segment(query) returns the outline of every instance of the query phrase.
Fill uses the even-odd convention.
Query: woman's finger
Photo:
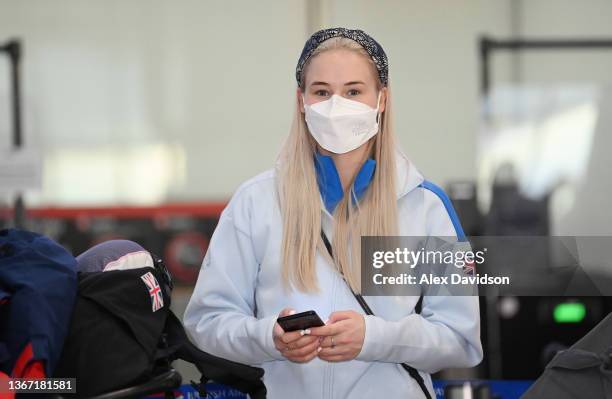
[[[291,308],[285,308],[280,312],[278,317],[282,317],[287,316],[293,314],[295,314],[295,310]]]
[[[291,332],[287,332],[283,334],[279,337],[282,342],[286,344],[288,344],[298,340],[299,339],[304,336],[299,332],[301,331],[293,331]]]
[[[310,335],[322,336],[326,336],[335,335],[340,333],[345,330],[350,322],[350,320],[343,320],[334,323],[319,327],[310,327]]]
[[[275,339],[281,336],[285,333],[281,326],[277,323],[276,322],[273,328],[273,336]]]
[[[346,355],[352,352],[352,348],[351,348],[347,346],[342,346],[344,347],[336,347],[332,348],[330,347],[326,348],[322,348],[320,352],[319,350],[318,356],[322,358],[325,357],[335,356],[340,355]]]
[[[283,352],[288,350],[288,346],[278,339],[275,339],[274,341],[275,347],[278,351]]]
[[[313,342],[317,342],[318,344],[318,337],[314,336],[304,335],[306,336],[301,337],[295,341],[289,343],[289,344],[292,348],[296,349],[312,344]]]
[[[325,348],[335,346],[336,346],[343,343],[341,342],[340,342],[338,334],[333,336],[329,336],[325,337],[324,336],[321,342],[321,347]],[[333,339],[333,344],[332,341],[332,337]]]
[[[319,346],[317,341],[314,341],[309,344],[297,349],[291,349],[286,352],[288,356],[292,358],[297,357],[302,357],[317,351],[318,346]]]
[[[279,350],[295,350],[311,344],[316,342],[318,347],[319,338],[314,336],[303,336],[292,342],[285,342],[280,339],[280,337],[274,339],[275,347]]]
[[[301,357],[289,358],[287,359],[289,360],[298,363],[305,363],[310,361],[316,357],[317,357],[317,352],[316,350],[311,353]]]
[[[342,320],[353,319],[359,316],[357,312],[350,310],[346,311],[337,311],[330,314],[329,321],[330,323],[334,323],[339,321]]]
[[[322,337],[321,343],[321,347],[325,348],[330,347],[344,346],[352,342],[350,332],[342,332],[337,335]]]
[[[284,341],[274,340],[275,346],[278,350],[295,350],[314,343],[318,346],[318,337],[303,337],[305,338],[293,342],[287,343],[282,342]]]
[[[282,327],[277,323],[276,322],[273,328],[273,337],[279,337],[286,332],[282,329]],[[297,313],[291,308],[285,308],[283,309],[282,309],[278,316],[278,317],[282,317]]]

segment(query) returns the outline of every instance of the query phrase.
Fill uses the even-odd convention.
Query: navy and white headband
[[[300,56],[296,69],[296,79],[299,86],[300,84],[304,66],[319,45],[323,42],[331,38],[338,37],[343,37],[353,40],[361,45],[365,49],[372,59],[378,72],[378,75],[383,86],[387,86],[388,78],[388,62],[386,54],[380,44],[362,30],[341,28],[331,28],[318,31],[311,36],[307,41]]]

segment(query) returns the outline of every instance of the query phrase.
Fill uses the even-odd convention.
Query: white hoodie
[[[296,291],[286,294],[282,287],[280,256],[282,233],[282,221],[275,191],[275,172],[270,170],[242,183],[222,213],[206,254],[193,295],[185,311],[184,324],[189,334],[198,347],[211,354],[241,363],[262,367],[269,398],[425,398],[419,386],[398,363],[405,362],[419,370],[434,398],[430,373],[451,367],[473,367],[482,360],[478,296],[424,296],[421,314],[414,313],[414,308],[419,298],[412,296],[374,296],[365,298],[376,316],[365,315],[365,338],[361,352],[353,361],[329,362],[316,358],[307,363],[294,363],[283,357],[273,344],[273,327],[279,312],[284,308],[291,307],[297,311],[314,310],[325,321],[333,311],[352,310],[365,314],[339,273],[318,254],[316,268],[321,293],[309,294]],[[404,154],[397,150],[397,181],[398,211],[400,234],[407,236],[463,236],[462,231],[450,202],[441,189],[426,181]],[[331,237],[333,219],[321,203],[323,230]]]

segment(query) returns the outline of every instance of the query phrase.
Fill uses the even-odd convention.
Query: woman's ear
[[[303,94],[300,88],[298,87],[296,91],[297,101],[298,107],[298,111],[302,113],[305,113],[303,99]]]
[[[387,98],[388,91],[387,87],[383,87],[381,90],[381,94],[379,108],[379,112],[381,113],[385,111]]]

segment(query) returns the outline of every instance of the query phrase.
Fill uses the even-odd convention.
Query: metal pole
[[[523,50],[555,50],[562,49],[581,50],[612,49],[612,39],[520,39],[498,40],[490,38],[485,38],[490,48],[494,50],[508,50],[512,51]]]
[[[484,36],[479,39],[480,70],[480,90],[482,98],[486,98],[489,90],[490,84],[490,76],[491,72],[489,66],[490,43],[490,39]]]
[[[17,39],[12,39],[4,45],[1,49],[5,51],[9,56],[11,72],[12,122],[12,144],[14,149],[19,150],[23,144],[21,110],[20,70],[20,63],[22,52],[22,47],[21,42]],[[14,226],[21,229],[25,223],[25,205],[21,193],[18,193],[14,203]]]

